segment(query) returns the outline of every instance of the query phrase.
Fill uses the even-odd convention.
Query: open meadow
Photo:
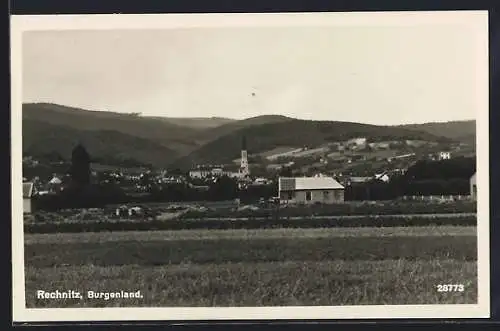
[[[158,307],[203,306],[342,305],[475,303],[477,299],[477,251],[476,226],[415,226],[411,227],[311,228],[256,229],[149,231],[25,234],[26,307],[81,307],[154,306]],[[141,291],[143,298],[125,299],[92,299],[40,300],[36,298],[36,290],[55,291],[120,291]],[[438,292],[438,284],[464,284],[464,292]]]

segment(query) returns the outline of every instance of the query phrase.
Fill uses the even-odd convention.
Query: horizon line
[[[70,105],[52,102],[22,102],[22,105],[51,105],[70,108],[77,110],[89,112],[96,112],[109,113],[121,115],[134,115],[143,118],[173,119],[201,119],[217,119],[235,121],[242,121],[260,117],[271,116],[284,117],[293,120],[311,121],[320,122],[336,122],[353,123],[380,126],[389,126],[394,127],[399,126],[414,125],[437,124],[441,124],[457,122],[467,122],[476,121],[475,118],[449,120],[443,121],[437,121],[415,122],[395,124],[376,124],[364,122],[356,122],[339,120],[337,121],[326,119],[313,119],[297,117],[293,117],[289,115],[271,113],[248,117],[239,118],[219,116],[189,116],[179,117],[155,115],[145,115],[140,112],[123,112],[108,110],[104,110],[83,108],[76,106],[70,106]]]

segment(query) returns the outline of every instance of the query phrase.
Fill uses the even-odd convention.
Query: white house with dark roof
[[[330,204],[342,202],[344,201],[344,187],[332,177],[298,177],[294,178],[286,177],[280,177],[279,179],[278,192],[281,203],[295,203],[304,204],[321,203]]]
[[[32,212],[32,197],[34,193],[34,184],[31,182],[24,182],[23,185],[23,213],[24,213],[28,214]]]
[[[439,152],[438,156],[438,160],[446,160],[451,158],[451,153],[448,151],[443,151]]]

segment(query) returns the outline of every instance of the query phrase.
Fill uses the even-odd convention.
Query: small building
[[[281,203],[297,203],[302,204],[321,203],[330,204],[342,202],[344,201],[344,187],[334,179],[330,177],[300,177],[294,178],[284,177],[280,177],[278,186],[278,195]]]
[[[24,182],[23,185],[23,213],[28,214],[32,213],[32,199],[34,192],[34,184],[31,182]]]
[[[451,154],[450,152],[442,151],[443,152],[439,152],[438,157],[439,160],[446,160],[451,158]]]
[[[190,171],[189,172],[189,177],[192,178],[204,178],[210,176],[211,176],[211,174],[210,170],[192,170]]]
[[[369,143],[368,146],[373,149],[380,150],[385,150],[390,149],[390,142],[372,142],[374,143]]]
[[[267,185],[269,181],[268,179],[264,178],[256,178],[253,183],[253,184],[258,185]]]
[[[471,176],[470,181],[470,195],[471,199],[476,200],[477,198],[477,188],[476,173],[475,173]]]
[[[52,193],[56,193],[62,191],[62,180],[59,178],[54,174],[52,178],[48,183],[48,190]]]
[[[116,216],[121,217],[119,216],[124,216],[128,214],[128,208],[125,206],[121,206],[117,208],[116,207],[115,214]]]
[[[353,138],[348,140],[346,143],[346,144],[351,146],[353,145],[357,147],[363,147],[365,146],[367,142],[367,138],[363,137],[356,137],[358,138]]]
[[[377,180],[381,181],[386,183],[389,182],[390,178],[388,174],[385,172],[379,174],[375,174],[374,178]]]
[[[389,162],[392,162],[393,160],[404,159],[416,156],[416,153],[409,153],[407,154],[399,155],[387,158],[388,163]]]
[[[138,207],[133,207],[128,209],[128,215],[131,216],[139,216],[143,214],[143,212],[142,208]]]

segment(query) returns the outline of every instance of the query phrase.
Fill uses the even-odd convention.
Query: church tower
[[[244,176],[248,176],[249,174],[249,168],[247,150],[246,141],[246,137],[244,136],[243,135],[242,140],[241,158],[240,173]]]

